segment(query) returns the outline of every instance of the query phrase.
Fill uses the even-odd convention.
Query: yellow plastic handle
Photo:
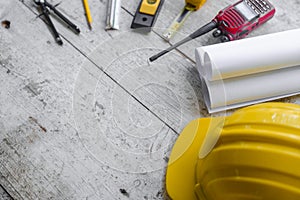
[[[140,7],[140,13],[149,14],[149,15],[153,15],[155,14],[160,3],[160,0],[143,0]]]
[[[194,8],[195,6],[195,10],[197,10],[207,1],[205,0],[185,0],[187,5],[188,4],[189,4],[193,6]]]

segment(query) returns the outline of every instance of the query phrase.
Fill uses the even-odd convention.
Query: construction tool
[[[51,30],[54,35],[56,42],[60,45],[64,44],[61,38],[54,25],[49,16],[51,10],[68,25],[68,27],[72,29],[75,33],[79,34],[80,33],[80,29],[67,18],[55,8],[59,5],[59,4],[53,6],[45,0],[34,0],[35,4],[41,7],[41,12],[42,12],[40,16],[44,16],[47,24],[48,24]]]
[[[140,3],[138,8],[136,12],[133,20],[131,26],[131,28],[135,29],[136,28],[145,28],[145,30],[150,31],[154,24],[156,20],[160,10],[163,4],[164,0],[142,0]]]
[[[191,34],[186,38],[181,41],[151,57],[149,59],[151,62],[155,60],[165,54],[181,45],[189,41],[205,34],[217,28],[213,33],[213,37],[220,37],[222,42],[230,41],[240,39],[246,37],[249,33],[269,20],[273,17],[275,13],[275,9],[273,5],[267,0],[241,0],[236,3],[227,7],[219,12],[217,16],[210,22],[202,27]]]
[[[120,0],[108,0],[107,6],[106,23],[106,30],[111,30],[109,29],[115,30],[119,29],[119,20],[120,4],[121,6]]]
[[[205,0],[185,0],[186,4],[182,10],[181,13],[179,13],[170,26],[164,34],[163,33],[163,38],[167,41],[169,41],[175,34],[180,28],[183,24],[187,18],[191,13],[191,12],[196,11],[207,1]]]

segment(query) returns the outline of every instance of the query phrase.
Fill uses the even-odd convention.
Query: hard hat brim
[[[168,164],[166,175],[166,188],[169,196],[174,200],[198,200],[194,191],[195,183],[196,185],[195,174],[195,169],[197,162],[200,149],[204,140],[212,118],[202,118],[191,121],[184,129],[181,133],[173,147]]]

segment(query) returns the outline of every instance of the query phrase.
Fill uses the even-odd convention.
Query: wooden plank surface
[[[170,45],[162,40],[159,36],[183,7],[185,1],[173,0],[166,1],[160,14],[154,32],[146,34],[130,30],[131,19],[140,0],[122,1],[119,31],[105,31],[106,1],[89,0],[93,19],[93,30],[88,29],[81,1],[64,0],[58,8],[80,27],[82,31],[80,35],[76,35],[57,20],[53,20],[64,41],[63,47],[57,45],[44,22],[36,17],[39,13],[32,0],[0,2],[0,20],[9,19],[12,23],[10,29],[0,28],[0,138],[0,183],[11,196],[16,199],[165,199],[164,181],[165,169],[170,151],[176,138],[184,126],[192,119],[207,115],[202,99],[198,75],[194,62],[194,47],[217,42],[209,34],[179,48],[181,53],[175,51],[154,63],[148,64],[147,57]],[[255,36],[299,27],[299,0],[292,0],[284,3],[280,1],[273,2],[277,10],[276,17],[251,35]],[[217,11],[235,1],[231,0],[222,1],[212,0],[207,2],[201,10],[193,13],[171,43],[179,40],[213,18]],[[299,97],[292,97],[284,101],[299,103]],[[54,4],[59,1],[48,0]]]
[[[128,119],[121,118],[125,125],[136,131],[130,133],[136,141],[126,141],[122,138],[118,141],[114,141],[115,137],[122,137],[123,131],[113,123],[115,119],[111,114],[110,108],[111,100],[109,96],[114,95],[116,104],[122,104],[122,99],[131,99],[130,95],[123,90],[94,64],[85,59],[83,55],[67,43],[62,47],[58,47],[54,42],[47,43],[48,36],[36,30],[45,31],[43,21],[35,20],[28,9],[18,2],[10,6],[12,11],[17,10],[20,15],[6,15],[14,22],[9,30],[2,30],[1,35],[5,43],[1,43],[1,59],[2,63],[1,82],[2,91],[1,106],[1,174],[4,180],[2,182],[10,186],[8,190],[14,198],[35,199],[39,197],[43,198],[64,199],[102,199],[129,198],[140,199],[155,196],[161,197],[164,192],[162,192],[164,167],[166,163],[166,158],[171,146],[166,144],[173,144],[176,134],[160,120],[136,101],[131,100],[130,104],[139,114],[135,120],[153,122],[147,133],[152,133],[145,138],[135,137],[138,124],[134,124]],[[104,145],[103,149],[88,149],[89,145],[95,145],[92,137],[103,137],[100,132],[89,132],[90,139],[81,130],[81,124],[76,123],[77,118],[72,115],[72,111],[81,116],[77,103],[83,106],[84,111],[88,110],[87,114],[98,114],[103,108],[106,113],[101,119],[105,121],[105,126],[111,125],[108,139],[116,143],[112,146],[121,152],[113,151]],[[89,97],[85,94],[81,95],[81,91],[86,92],[92,89],[98,81],[98,77],[101,77],[101,92],[106,94],[107,98],[96,100],[92,105],[85,101]],[[121,155],[122,151],[128,149],[129,142],[139,145],[130,153]],[[129,174],[139,166],[137,162],[127,162],[131,159],[138,159],[146,168]],[[80,88],[73,93],[74,86],[81,83],[81,76],[86,76]],[[110,152],[114,153],[113,157],[104,158],[105,164],[96,154],[109,156]],[[16,27],[27,24],[26,30],[32,34],[22,34],[23,30]],[[98,131],[96,126],[84,131]],[[127,190],[126,194],[121,193],[120,189]],[[84,127],[90,125],[83,123]],[[100,146],[102,140],[98,140]],[[73,110],[73,99],[75,106]],[[123,157],[124,161],[119,160]]]
[[[12,198],[11,197],[4,188],[0,185],[0,199],[3,200],[11,200]]]

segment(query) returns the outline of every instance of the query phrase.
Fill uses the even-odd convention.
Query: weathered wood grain
[[[185,56],[175,51],[151,64],[147,63],[147,57],[168,46],[157,34],[161,34],[183,7],[185,1],[173,0],[166,1],[160,14],[154,32],[145,34],[128,29],[139,0],[122,1],[121,31],[104,31],[105,23],[106,1],[89,0],[94,21],[92,31],[88,30],[81,1],[64,0],[58,8],[75,23],[79,25],[83,33],[76,35],[54,19],[55,25],[64,39],[64,46],[60,47],[55,43],[47,27],[40,19],[35,19],[38,13],[31,0],[17,1],[1,1],[0,8],[0,19],[9,18],[12,23],[10,29],[0,28],[0,177],[0,184],[16,199],[164,199],[164,175],[169,153],[177,135],[190,120],[207,114],[203,105],[197,71],[193,63],[195,47],[216,42],[209,34],[179,48]],[[277,16],[250,36],[259,35],[299,27],[299,0],[293,0],[283,3],[279,1],[273,2],[277,9]],[[222,1],[212,0],[207,2],[201,10],[193,13],[171,43],[174,43],[214,17],[218,10],[235,1],[231,0]],[[299,97],[292,97],[284,101],[299,103]],[[49,1],[54,4],[59,1]]]
[[[91,59],[103,70],[107,72],[112,79],[118,79],[118,73],[122,72],[123,69],[127,70],[128,65],[115,68],[110,68],[109,72],[106,70],[108,63],[116,59],[120,54],[124,54],[128,51],[135,51],[144,48],[144,52],[148,51],[151,53],[143,54],[143,61],[146,61],[150,55],[155,53],[160,49],[166,48],[169,45],[163,41],[153,33],[143,34],[129,29],[132,18],[127,12],[120,15],[121,29],[117,34],[115,31],[104,32],[105,23],[94,22],[101,28],[97,31],[104,34],[107,33],[116,33],[108,39],[96,38],[94,32],[82,33],[83,37],[87,37],[91,36],[96,41],[92,44],[88,43],[84,40],[77,40],[73,38],[74,34],[70,35],[70,31],[66,30],[64,27],[60,28],[61,34],[68,38],[70,36],[72,44],[76,44],[76,42],[80,42],[81,46],[76,45],[77,48],[83,52],[89,52],[86,54]],[[151,92],[151,97],[143,95],[136,96],[139,102],[143,102],[145,106],[151,110],[151,106],[147,103],[147,99],[154,99],[159,100],[161,104],[167,112],[175,112],[178,114],[164,115],[158,110],[154,111],[158,117],[167,118],[169,124],[176,124],[176,131],[180,131],[190,120],[201,116],[200,111],[198,110],[204,109],[200,93],[198,74],[193,65],[193,63],[188,63],[183,56],[182,58],[183,62],[182,67],[173,65],[177,61],[172,59],[165,60],[160,68],[162,70],[159,76],[155,76],[155,81],[162,82],[166,82],[161,86],[168,88],[169,86],[167,82],[176,82],[179,84],[172,84],[178,90],[184,90],[186,94],[179,94],[179,91],[174,95],[180,99],[180,103],[184,107],[182,112],[182,107],[171,101],[171,99],[165,91],[149,87],[146,89]],[[84,26],[86,22],[83,17],[74,12],[72,17],[75,21]],[[64,0],[64,5],[69,5],[75,10],[83,9],[81,3],[72,3]],[[126,77],[130,78],[130,82],[136,85],[140,85],[138,75],[133,76],[135,77]],[[144,76],[151,76],[152,71],[146,70],[140,74],[144,74]],[[25,1],[27,6],[33,8],[31,1]],[[171,81],[168,78],[171,73],[179,76],[173,77]],[[90,46],[93,50],[89,51],[85,50],[85,46]],[[129,55],[129,59],[135,60],[135,55]],[[67,16],[72,13],[72,9],[66,11]],[[127,1],[122,2],[124,7],[129,3]],[[126,28],[124,28],[124,24],[128,24]],[[126,84],[125,78],[122,84]],[[182,78],[186,76],[189,80]],[[122,16],[127,13],[127,17]],[[156,47],[157,51],[153,51]],[[134,42],[138,43],[135,46]],[[179,120],[181,123],[177,124]],[[141,92],[141,87],[139,91]]]
[[[200,83],[197,72],[192,63],[185,58],[175,53],[171,53],[158,62],[148,63],[147,59],[159,49],[164,46],[164,42],[159,42],[153,43],[157,38],[155,34],[142,35],[137,32],[130,32],[119,35],[112,40],[101,45],[94,53],[89,56],[95,63],[99,63],[103,70],[123,87],[141,103],[169,125],[173,129],[179,133],[185,125],[191,120],[200,116],[200,110],[204,107],[202,103],[202,98],[200,92]]]
[[[4,188],[0,185],[0,199],[3,200],[11,200],[12,199],[10,195],[6,192]]]
[[[177,135],[158,118],[141,105],[114,81],[100,71],[98,67],[84,58],[81,54],[68,43],[61,47],[52,42],[45,43],[47,35],[41,33],[45,25],[39,20],[34,20],[34,15],[24,6],[20,3],[11,5],[10,12],[5,16],[11,19],[13,26],[8,30],[1,29],[2,42],[1,47],[1,101],[0,105],[1,127],[0,150],[1,170],[1,183],[7,182],[7,189],[15,199],[81,199],[85,198],[94,199],[127,199],[128,195],[133,199],[161,199],[163,195],[163,185],[164,169],[169,151]],[[151,126],[140,129],[137,123],[131,121],[130,116],[122,117],[112,114],[114,110],[125,109],[123,99],[130,100],[130,106],[134,108],[139,115],[134,117],[138,122],[151,121]],[[96,84],[100,89],[102,99],[97,98],[97,101],[86,101],[94,100],[89,92]],[[98,124],[109,127],[109,132],[104,128],[97,129]],[[95,115],[105,122],[99,124]],[[119,189],[125,189],[128,194],[124,195]],[[118,119],[123,121],[122,127],[119,127]],[[97,123],[89,127],[90,120]],[[115,104],[111,109],[111,97]],[[107,138],[107,144],[100,143]],[[25,25],[27,29],[19,28]],[[86,123],[80,125],[80,120]],[[104,159],[98,156],[105,155]],[[15,11],[20,15],[14,15]],[[114,147],[115,151],[108,147]],[[123,139],[124,135],[129,138]]]

